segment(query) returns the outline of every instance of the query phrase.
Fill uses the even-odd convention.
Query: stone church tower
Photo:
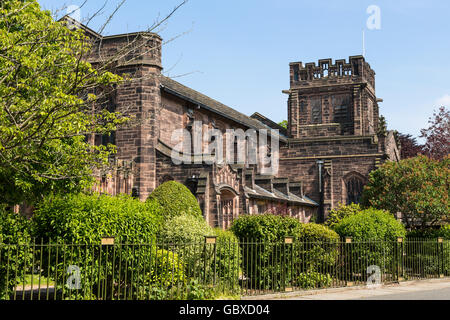
[[[331,59],[319,60],[319,64],[295,62],[290,64],[290,89],[283,92],[289,95],[288,102],[288,145],[281,150],[280,175],[295,180],[302,180],[306,192],[314,201],[319,203],[318,221],[324,221],[330,210],[340,203],[348,204],[353,202],[358,203],[370,172],[386,160],[399,161],[399,154],[392,131],[387,133],[384,128],[379,128],[379,105],[382,99],[377,99],[375,91],[375,73],[362,56],[355,56],[345,60],[336,60],[334,64]]]

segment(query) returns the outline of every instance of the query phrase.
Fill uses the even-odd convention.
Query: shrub
[[[414,227],[419,223],[423,226],[431,224],[435,225],[450,218],[449,194],[450,157],[446,157],[441,161],[437,161],[430,159],[425,156],[420,156],[403,160],[399,162],[390,161],[386,162],[378,169],[370,173],[368,185],[365,188],[363,193],[362,202],[365,206],[369,206],[394,212],[401,212],[405,223],[410,227]]]
[[[332,228],[337,224],[344,218],[349,217],[347,216],[352,216],[362,211],[362,209],[359,204],[355,204],[353,203],[349,205],[338,204],[340,205],[335,209],[331,210],[326,222],[325,221],[325,225],[331,228]]]
[[[413,230],[408,232],[406,236],[407,238],[428,239],[432,239],[443,238],[446,240],[450,240],[450,225],[444,225],[437,229],[429,229],[431,228],[423,229],[419,229]]]
[[[348,271],[347,276],[351,280],[367,281],[367,267],[373,265],[379,266],[383,272],[395,274],[397,267],[394,262],[400,258],[396,257],[397,237],[405,237],[406,233],[404,226],[393,217],[389,212],[373,209],[367,209],[355,215],[344,218],[342,221],[334,226],[334,230],[342,237],[352,237],[354,242],[350,244],[344,244],[343,252],[341,256],[341,262]]]
[[[211,268],[217,272],[221,280],[227,287],[237,288],[239,278],[241,271],[241,256],[238,238],[230,231],[227,231],[217,228],[213,230],[217,238],[216,261],[216,265]]]
[[[11,290],[22,281],[26,272],[31,272],[28,265],[31,265],[32,257],[30,245],[30,226],[29,221],[25,218],[12,212],[6,210],[0,205],[0,293],[0,300],[8,298],[7,295],[13,291]]]
[[[298,239],[302,241],[313,242],[337,242],[339,239],[339,235],[334,231],[323,225],[311,223],[307,224],[300,224],[296,230],[295,235]]]
[[[330,287],[333,281],[333,278],[329,275],[331,274],[322,274],[317,272],[311,271],[313,272],[300,273],[296,280],[296,286],[297,286],[304,289],[308,289],[325,288]]]
[[[196,217],[203,217],[202,212],[196,198],[186,186],[174,181],[170,181],[164,183],[155,189],[149,196],[148,201],[157,201],[161,207],[161,213],[164,219],[170,219],[174,217],[186,214]]]
[[[405,245],[406,258],[405,262],[414,273],[424,276],[431,274],[436,275],[440,274],[439,264],[436,258],[436,253],[439,249],[443,249],[443,258],[444,275],[450,275],[450,240],[450,225],[444,225],[437,229],[421,229],[410,231],[407,233]],[[437,238],[444,238],[444,244],[437,243]]]
[[[38,205],[33,221],[33,232],[36,237],[44,239],[46,243],[50,242],[50,238],[56,239],[57,247],[49,247],[44,250],[42,265],[51,267],[44,269],[44,276],[54,279],[57,289],[66,290],[67,267],[73,265],[79,267],[82,288],[75,292],[69,291],[77,298],[82,298],[95,296],[99,298],[112,297],[118,294],[125,294],[129,288],[149,281],[144,270],[155,255],[154,244],[155,237],[160,224],[159,205],[155,202],[143,203],[128,196],[117,197],[77,194],[78,195],[54,196],[47,198]],[[112,247],[99,246],[102,236],[116,236],[116,245]],[[114,281],[117,277],[121,278],[121,283]],[[139,293],[141,289],[137,288],[132,292]],[[110,283],[116,283],[114,287]],[[119,269],[120,275],[116,274]]]
[[[259,289],[270,289],[274,290],[282,288],[290,282],[296,282],[295,275],[291,273],[291,266],[294,270],[307,273],[316,272],[322,269],[330,270],[334,266],[338,254],[337,243],[339,236],[333,231],[324,226],[313,224],[301,224],[297,219],[266,214],[254,216],[244,216],[235,221],[231,229],[243,242],[241,246],[243,261],[243,272],[245,277]],[[294,236],[294,244],[284,244],[284,237]],[[247,238],[249,242],[245,242]]]
[[[150,283],[159,286],[163,288],[170,288],[179,284],[184,285],[185,283],[184,265],[182,261],[176,253],[165,250],[158,250],[156,254],[156,260],[155,267],[151,269]]]
[[[338,247],[339,235],[334,231],[325,226],[312,223],[307,224],[300,224],[296,232],[296,239],[299,239],[293,244],[294,256],[294,264],[298,264],[295,268],[306,274],[314,274],[314,272],[321,272],[326,270],[330,272],[334,269],[339,252]]]
[[[296,219],[289,217],[276,216],[271,214],[266,214],[262,215],[248,215],[242,216],[235,220],[230,230],[242,241],[251,240],[272,242],[277,241],[281,241],[288,236],[294,236],[300,224],[300,222]]]
[[[406,233],[406,228],[388,212],[371,208],[362,211],[359,213],[345,218],[340,222],[334,226],[334,230],[342,237],[352,237],[355,241],[362,240],[360,241],[369,240],[383,240],[396,241],[398,237],[405,237]]]
[[[38,205],[33,218],[34,236],[45,240],[54,239],[60,239],[66,243],[83,244],[99,244],[103,236],[115,236],[117,241],[135,243],[146,242],[150,243],[154,239],[161,222],[158,205],[154,202],[143,203],[126,195],[115,197],[104,195],[73,194],[65,196],[52,196],[45,199]]]
[[[184,215],[176,216],[166,221],[158,232],[158,242],[166,244],[173,244],[178,245],[180,244],[187,245],[203,243],[206,236],[210,236],[214,235],[214,231],[206,222],[203,218],[195,217],[191,215],[185,214]]]

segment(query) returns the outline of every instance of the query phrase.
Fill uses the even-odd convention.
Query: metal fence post
[[[397,282],[404,281],[404,277],[403,260],[403,247],[404,239],[403,237],[399,237],[397,240],[396,249],[397,269]]]
[[[345,255],[347,258],[346,268],[345,273],[346,273],[345,278],[346,286],[352,286],[354,285],[353,281],[349,281],[352,277],[351,278],[352,270],[352,254],[351,249],[352,241],[352,237],[346,237],[345,240]]]
[[[217,236],[205,236],[205,247],[204,254],[205,252],[204,261],[204,278],[205,284],[206,286],[207,276],[207,264],[208,248],[208,244],[210,244],[214,245],[214,254],[213,259],[214,268],[213,283],[215,286],[216,278],[216,248]],[[211,271],[211,267],[210,265],[210,269]]]
[[[293,290],[292,285],[292,281],[293,261],[293,243],[294,237],[285,237],[284,246],[284,268],[283,266],[284,278],[283,280],[284,284],[285,292],[292,292]],[[286,250],[287,246],[288,244],[291,250],[291,259],[290,268],[291,270],[289,280],[289,286],[286,286]]]
[[[444,272],[445,274],[444,267],[444,248],[443,243],[444,245],[444,239],[441,237],[437,239],[438,243],[438,259],[439,273],[439,277],[442,278],[444,277]]]

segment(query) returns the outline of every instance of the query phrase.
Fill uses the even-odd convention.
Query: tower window
[[[311,100],[311,117],[312,123],[317,124],[323,123],[322,122],[322,107],[321,98],[316,98]]]
[[[348,205],[353,203],[358,204],[360,203],[363,190],[363,183],[360,178],[355,177],[353,177],[346,181],[347,197],[346,201]]]

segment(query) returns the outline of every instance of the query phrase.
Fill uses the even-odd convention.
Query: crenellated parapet
[[[317,64],[314,62],[304,64],[301,62],[296,62],[290,63],[290,79],[291,87],[318,85],[317,82],[323,82],[325,84],[352,82],[358,81],[368,83],[375,90],[375,73],[367,62],[363,56],[353,56],[349,58],[348,62],[344,59],[337,60],[333,63],[332,59],[320,59]]]

